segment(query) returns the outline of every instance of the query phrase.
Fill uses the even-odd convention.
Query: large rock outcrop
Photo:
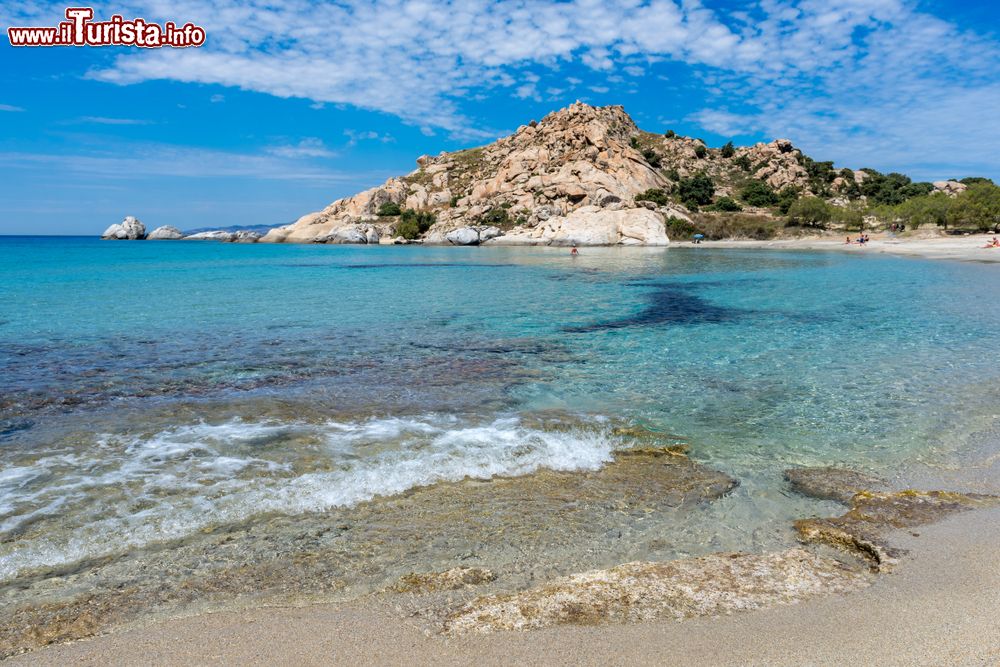
[[[110,225],[101,236],[102,239],[117,240],[140,240],[146,238],[146,229],[142,222],[133,216],[126,216],[121,223]]]
[[[634,245],[667,245],[669,241],[666,234],[663,217],[660,213],[643,208],[611,210],[593,206],[586,206],[573,211],[566,216],[553,217],[534,227],[493,239],[490,244],[557,245],[565,246]]]
[[[176,227],[170,225],[166,225],[157,228],[147,236],[147,240],[177,240],[183,238],[184,234]]]
[[[718,195],[732,195],[748,177],[764,181],[776,190],[792,186],[809,194],[810,180],[805,157],[786,139],[725,151],[709,148],[699,139],[641,131],[621,106],[595,107],[578,102],[521,127],[512,134],[482,147],[418,158],[416,170],[358,194],[335,201],[322,211],[309,213],[292,224],[271,230],[262,240],[266,242],[362,242],[359,237],[371,228],[381,237],[400,237],[400,211],[408,209],[432,215],[435,222],[421,234],[424,243],[474,245],[472,231],[492,226],[503,232],[490,239],[480,238],[478,243],[503,244],[667,244],[666,221],[671,217],[686,221],[689,211],[676,201],[641,211],[650,201],[636,201],[638,195],[653,189],[677,199],[678,179],[704,173],[712,178]]]

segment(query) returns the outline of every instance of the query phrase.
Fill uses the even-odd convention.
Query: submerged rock
[[[942,491],[905,491],[887,493],[859,492],[851,498],[851,510],[840,517],[802,519],[794,523],[801,540],[808,543],[825,543],[849,552],[869,562],[874,570],[887,571],[898,561],[900,552],[885,543],[884,537],[893,530],[914,527],[931,523],[954,513],[997,504],[1000,497],[977,494],[966,494]]]
[[[110,225],[102,235],[101,239],[118,240],[140,240],[146,238],[146,230],[144,224],[133,216],[126,216],[121,223]]]
[[[183,238],[183,233],[176,227],[170,225],[166,225],[157,228],[147,236],[147,240],[175,240]]]
[[[833,500],[848,503],[855,494],[864,491],[874,491],[884,489],[887,483],[883,479],[854,470],[831,467],[804,467],[789,469],[784,472],[785,479],[789,482],[793,490],[803,495],[825,500]]]
[[[410,573],[400,578],[394,585],[390,586],[388,590],[401,593],[423,593],[447,590],[455,590],[469,586],[474,586],[495,581],[498,577],[492,571],[484,568],[456,567],[442,572],[422,573]]]
[[[640,622],[665,618],[678,620],[699,616],[713,616],[795,602],[817,594],[852,590],[868,584],[871,578],[862,571],[834,559],[794,548],[786,551],[761,554],[725,553],[667,562],[632,562],[608,569],[575,574],[523,592],[480,597],[453,613],[445,622],[445,631],[454,634],[533,629],[559,625]]]

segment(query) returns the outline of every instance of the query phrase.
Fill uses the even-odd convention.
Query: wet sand
[[[783,665],[826,664],[933,665],[992,665],[1000,661],[1000,596],[1000,509],[983,509],[960,514],[933,525],[892,536],[893,543],[909,551],[893,573],[879,577],[872,586],[855,592],[811,599],[797,604],[713,618],[590,627],[565,626],[528,632],[508,632],[448,639],[430,632],[422,622],[406,615],[405,597],[369,598],[356,603],[218,613],[163,622],[64,645],[53,646],[11,659],[12,665],[97,664],[353,664],[588,664]]]
[[[997,235],[983,234],[948,237],[935,236],[893,237],[886,234],[871,234],[871,241],[863,246],[845,243],[846,234],[838,237],[822,236],[793,239],[769,240],[764,241],[748,240],[707,241],[697,245],[684,241],[674,244],[683,247],[691,246],[698,247],[754,248],[808,250],[832,250],[862,254],[878,253],[925,258],[983,262],[1000,262],[1000,248],[984,248],[986,242]],[[851,234],[852,239],[858,234]]]

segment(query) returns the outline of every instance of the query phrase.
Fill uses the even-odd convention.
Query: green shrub
[[[833,207],[820,198],[816,197],[804,197],[794,202],[789,208],[788,215],[790,224],[822,228],[833,219]]]
[[[697,227],[690,222],[676,217],[669,217],[666,222],[666,230],[668,237],[672,239],[689,238],[699,231]]]
[[[743,213],[730,213],[726,214],[710,213],[696,214],[695,223],[698,232],[702,233],[709,239],[746,238],[763,240],[773,238],[781,234],[784,228],[784,221],[768,216]]]
[[[630,142],[630,144],[633,149],[640,150],[640,145],[638,137],[631,137]]]
[[[723,196],[718,198],[715,202],[709,209],[710,210],[725,212],[737,212],[742,210],[742,208],[737,201],[727,196]]]
[[[968,186],[984,183],[991,185],[994,185],[994,181],[992,179],[983,177],[966,177],[957,181]]]
[[[642,150],[642,154],[645,160],[654,168],[659,168],[661,164],[661,157],[651,148],[646,148]]]
[[[714,195],[714,184],[710,177],[703,173],[700,173],[692,177],[681,179],[678,184],[678,194],[682,202],[687,206],[697,206],[710,204]]]
[[[382,217],[391,216],[397,216],[401,214],[402,210],[398,203],[390,201],[388,201],[381,204],[377,211],[377,215]]]
[[[695,145],[694,151],[697,158],[702,159],[706,157],[707,153],[707,147],[703,144],[700,143]]]
[[[678,171],[674,168],[670,168],[663,171],[666,178],[673,181],[679,181],[681,177]]]
[[[868,198],[870,204],[876,206],[880,205],[893,206],[898,205],[910,198],[924,196],[933,191],[933,185],[925,182],[915,183],[908,177],[899,173],[882,174],[875,170],[866,168],[862,170],[870,176],[860,185],[861,193]]]
[[[669,201],[668,195],[664,190],[657,188],[651,188],[635,196],[635,201],[649,201],[660,206],[666,205]]]
[[[830,185],[837,176],[837,172],[833,167],[833,162],[818,162],[810,157],[803,155],[800,161],[809,176],[809,189],[818,194],[829,194],[830,189]]]
[[[508,210],[509,206],[500,206],[491,208],[482,214],[479,219],[480,223],[486,225],[495,226],[503,229],[513,226]]]
[[[783,214],[787,214],[789,209],[800,196],[801,193],[798,187],[790,186],[785,188],[778,194],[777,205],[778,210]]]
[[[667,138],[672,138],[676,137],[676,132],[671,129],[672,130],[667,130],[665,134],[663,135]]]
[[[743,155],[738,157],[733,160],[734,164],[743,170],[747,172],[751,171],[752,165],[750,160],[747,156]]]
[[[970,226],[982,231],[992,230],[1000,234],[1000,187],[987,183],[980,182],[972,185],[966,190],[953,199],[948,210],[948,222],[954,226]]]
[[[461,195],[456,194],[451,197],[449,204],[451,208],[453,208],[457,206],[460,199],[461,199]]]
[[[886,219],[899,220],[909,229],[914,229],[925,224],[932,224],[946,228],[949,222],[948,215],[953,199],[944,193],[937,193],[929,195],[914,197],[886,210],[880,210],[878,217]]]
[[[428,230],[436,220],[435,214],[425,211],[419,212],[413,209],[405,209],[401,212],[399,221],[395,227],[395,234],[407,239],[414,239]]]
[[[729,141],[722,147],[721,152],[721,156],[724,158],[729,158],[733,157],[735,153],[735,149],[732,141]]]
[[[746,203],[751,206],[760,207],[765,207],[772,206],[778,203],[778,197],[772,188],[767,184],[762,181],[756,180],[751,180],[740,190],[740,198]]]

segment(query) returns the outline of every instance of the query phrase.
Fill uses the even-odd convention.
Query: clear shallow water
[[[835,254],[674,248],[668,249],[587,249],[576,259],[556,249],[291,246],[0,238],[0,579],[112,554],[267,516],[321,512],[443,481],[554,470],[595,470],[624,442],[612,434],[612,423],[637,423],[690,443],[692,457],[741,481],[736,493],[701,508],[665,515],[657,526],[661,556],[734,548],[759,549],[789,540],[788,520],[824,507],[786,493],[780,471],[792,465],[845,464],[904,481],[915,466],[952,466],[972,434],[995,421],[1000,371],[994,346],[1000,323],[1000,272],[991,266]],[[638,546],[613,555],[650,556]]]

